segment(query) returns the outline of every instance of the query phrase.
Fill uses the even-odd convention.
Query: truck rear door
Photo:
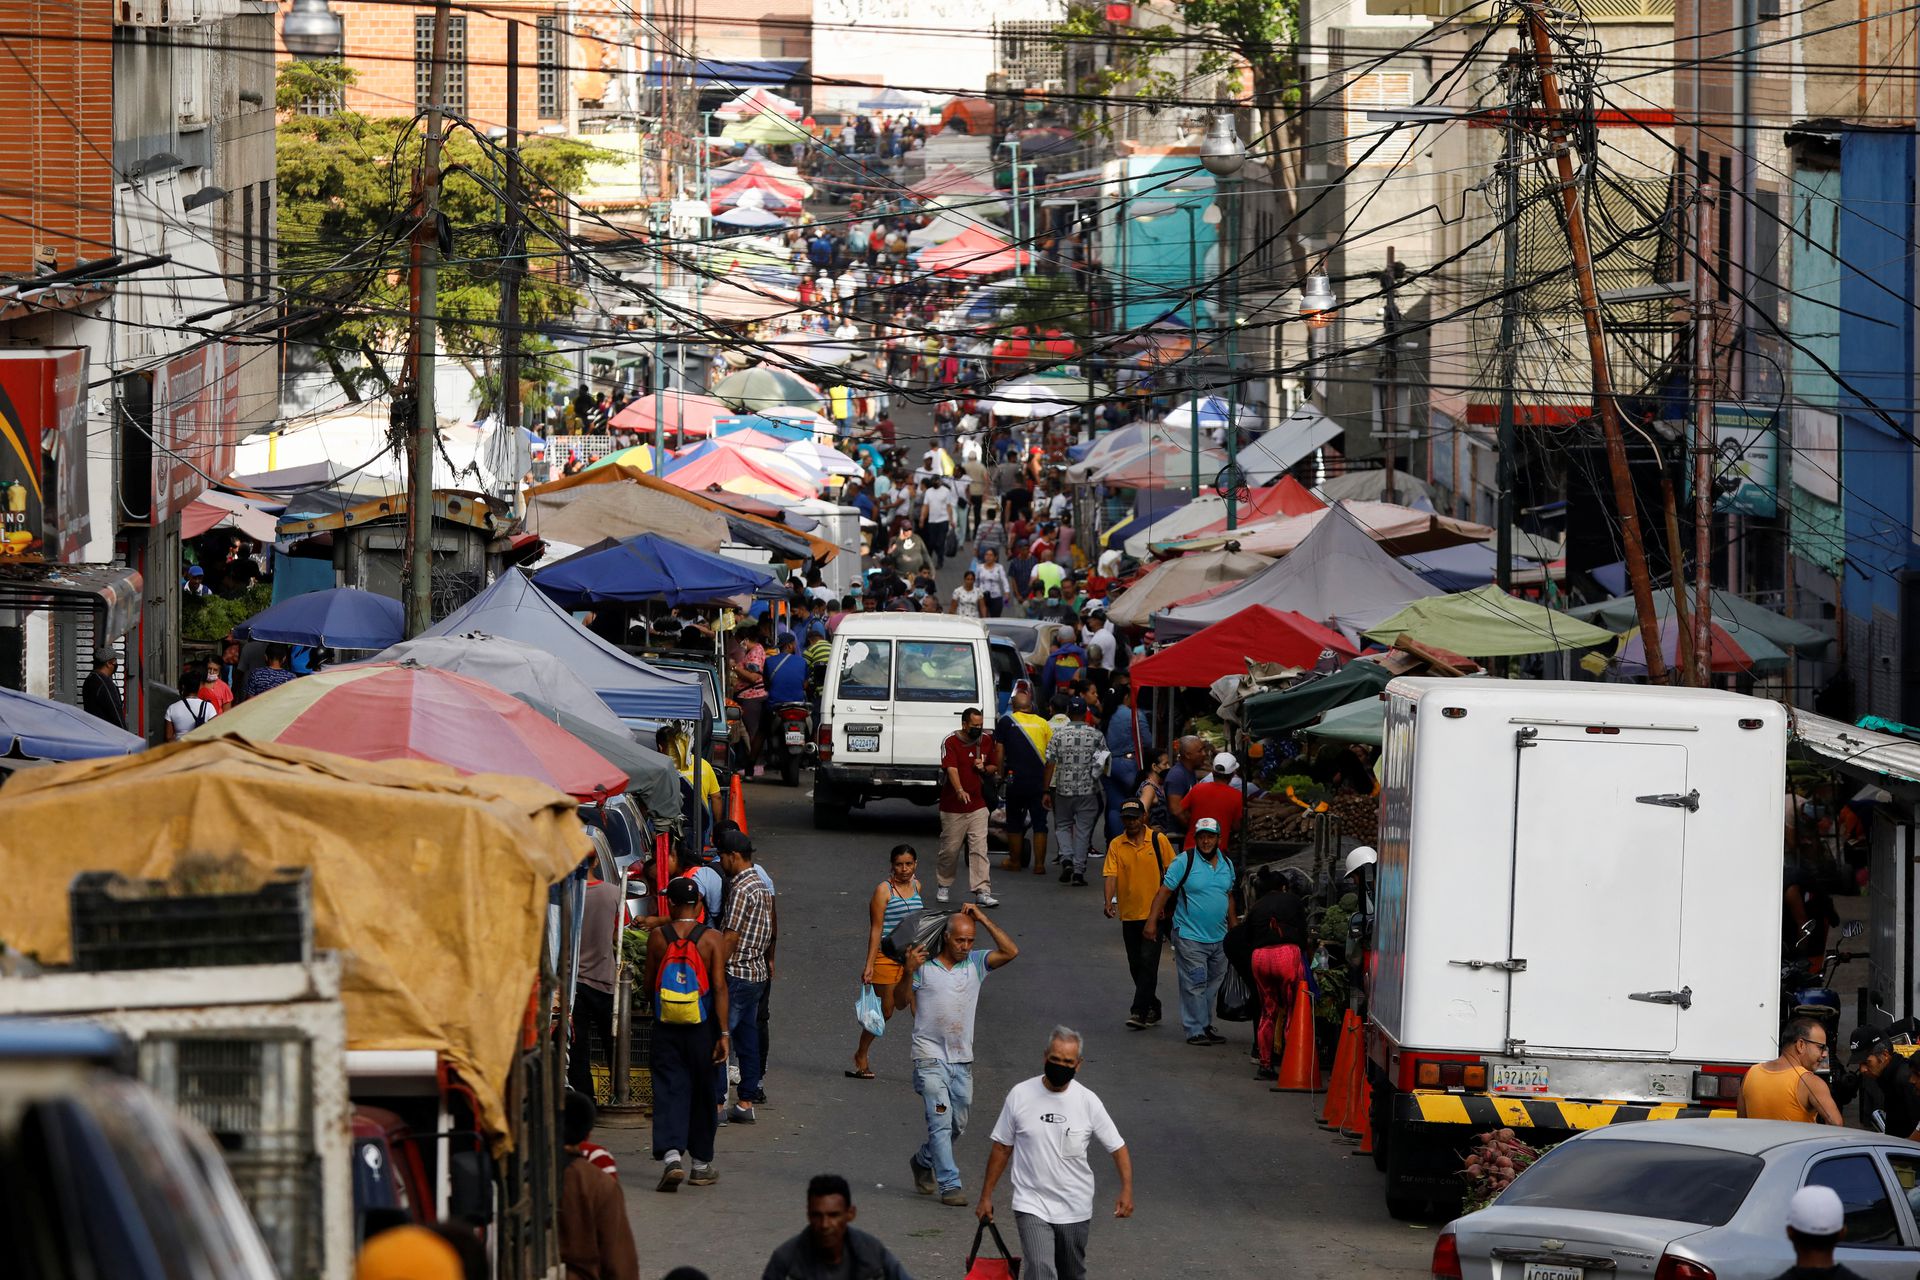
[[[903,633],[896,641],[893,717],[893,764],[900,765],[938,766],[945,739],[960,728],[960,713],[970,706],[990,716],[994,703],[992,680],[987,668],[985,636],[958,638],[910,638]]]
[[[834,763],[845,766],[890,766],[894,761],[893,689],[892,684],[893,644],[890,640],[856,636],[843,637],[836,670],[832,674],[832,702],[827,713],[838,739],[834,744]]]
[[[1530,1050],[1583,1049],[1659,1055],[1674,1051],[1685,983],[1679,970],[1682,884],[1686,846],[1688,753],[1682,744],[1635,742],[1602,736],[1569,739],[1529,738],[1523,729],[1517,775],[1511,957],[1526,961],[1511,977],[1508,1038]]]

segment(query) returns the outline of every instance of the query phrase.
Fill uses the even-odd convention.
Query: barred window
[[[557,119],[562,117],[559,21],[557,13],[536,17],[537,114],[541,119]]]
[[[448,17],[447,64],[445,70],[445,98],[442,106],[450,114],[458,116],[466,114],[467,104],[466,59],[467,39],[466,16],[461,15]],[[415,20],[415,52],[416,108],[424,111],[431,105],[434,17],[430,14],[417,14]]]

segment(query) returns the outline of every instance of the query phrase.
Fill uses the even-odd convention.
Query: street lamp
[[[1246,146],[1237,136],[1232,115],[1227,112],[1218,112],[1211,117],[1200,151],[1201,162],[1208,172],[1218,177],[1231,177],[1239,173],[1247,158]]]
[[[344,33],[342,19],[331,10],[328,0],[293,0],[292,6],[283,20],[282,41],[288,52],[296,58],[309,59],[337,58],[342,54]]]
[[[1302,289],[1300,314],[1309,327],[1307,337],[1307,375],[1308,381],[1307,394],[1310,400],[1314,392],[1316,337],[1331,323],[1338,300],[1333,292],[1330,279],[1326,274],[1313,274],[1308,277]]]

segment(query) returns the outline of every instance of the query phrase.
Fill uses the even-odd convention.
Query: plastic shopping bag
[[[858,1022],[867,1032],[877,1038],[884,1036],[886,1025],[886,1021],[880,1000],[872,985],[864,985],[854,1007]]]

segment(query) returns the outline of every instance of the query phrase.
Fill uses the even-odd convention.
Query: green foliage
[[[1090,330],[1086,300],[1068,276],[1031,276],[1021,280],[1022,287],[1012,298],[1010,316],[997,327],[1004,332],[1016,326],[1026,326],[1030,333],[1043,333],[1049,329],[1057,329],[1081,337],[1087,336]]]
[[[351,71],[336,64],[293,61],[281,65],[276,99],[283,112],[277,131],[281,276],[296,304],[316,304],[323,314],[300,336],[317,344],[343,386],[356,396],[386,388],[389,364],[404,347],[410,307],[408,268],[414,180],[422,157],[423,135],[413,120],[374,118],[344,109],[323,115],[300,114],[300,104],[339,96],[351,82]],[[441,206],[454,246],[439,268],[440,345],[485,384],[498,387],[493,371],[504,339],[499,323],[501,260],[517,250],[527,272],[521,285],[521,320],[528,330],[574,312],[584,300],[578,291],[557,277],[560,249],[547,230],[560,224],[560,197],[581,188],[594,149],[571,139],[535,136],[521,145],[523,232],[519,247],[505,245],[503,157],[456,120],[443,146]],[[549,345],[526,331],[520,337],[524,369],[535,366]]]
[[[182,596],[182,637],[186,642],[217,643],[244,621],[268,607],[272,602],[272,583],[259,583],[237,598]]]
[[[1104,3],[1070,2],[1067,18],[1053,30],[1055,42],[1061,45],[1092,40],[1109,43],[1113,53],[1109,65],[1081,84],[1082,91],[1102,96],[1122,87],[1144,100],[1182,98],[1185,74],[1176,74],[1167,55],[1190,46],[1203,46],[1186,70],[1198,76],[1229,72],[1229,91],[1236,95],[1242,90],[1237,73],[1243,64],[1251,73],[1255,110],[1264,111],[1299,100],[1294,72],[1299,34],[1299,0],[1165,0],[1136,6],[1136,25],[1114,29],[1104,20]],[[1147,25],[1143,20],[1156,9],[1180,20]]]

